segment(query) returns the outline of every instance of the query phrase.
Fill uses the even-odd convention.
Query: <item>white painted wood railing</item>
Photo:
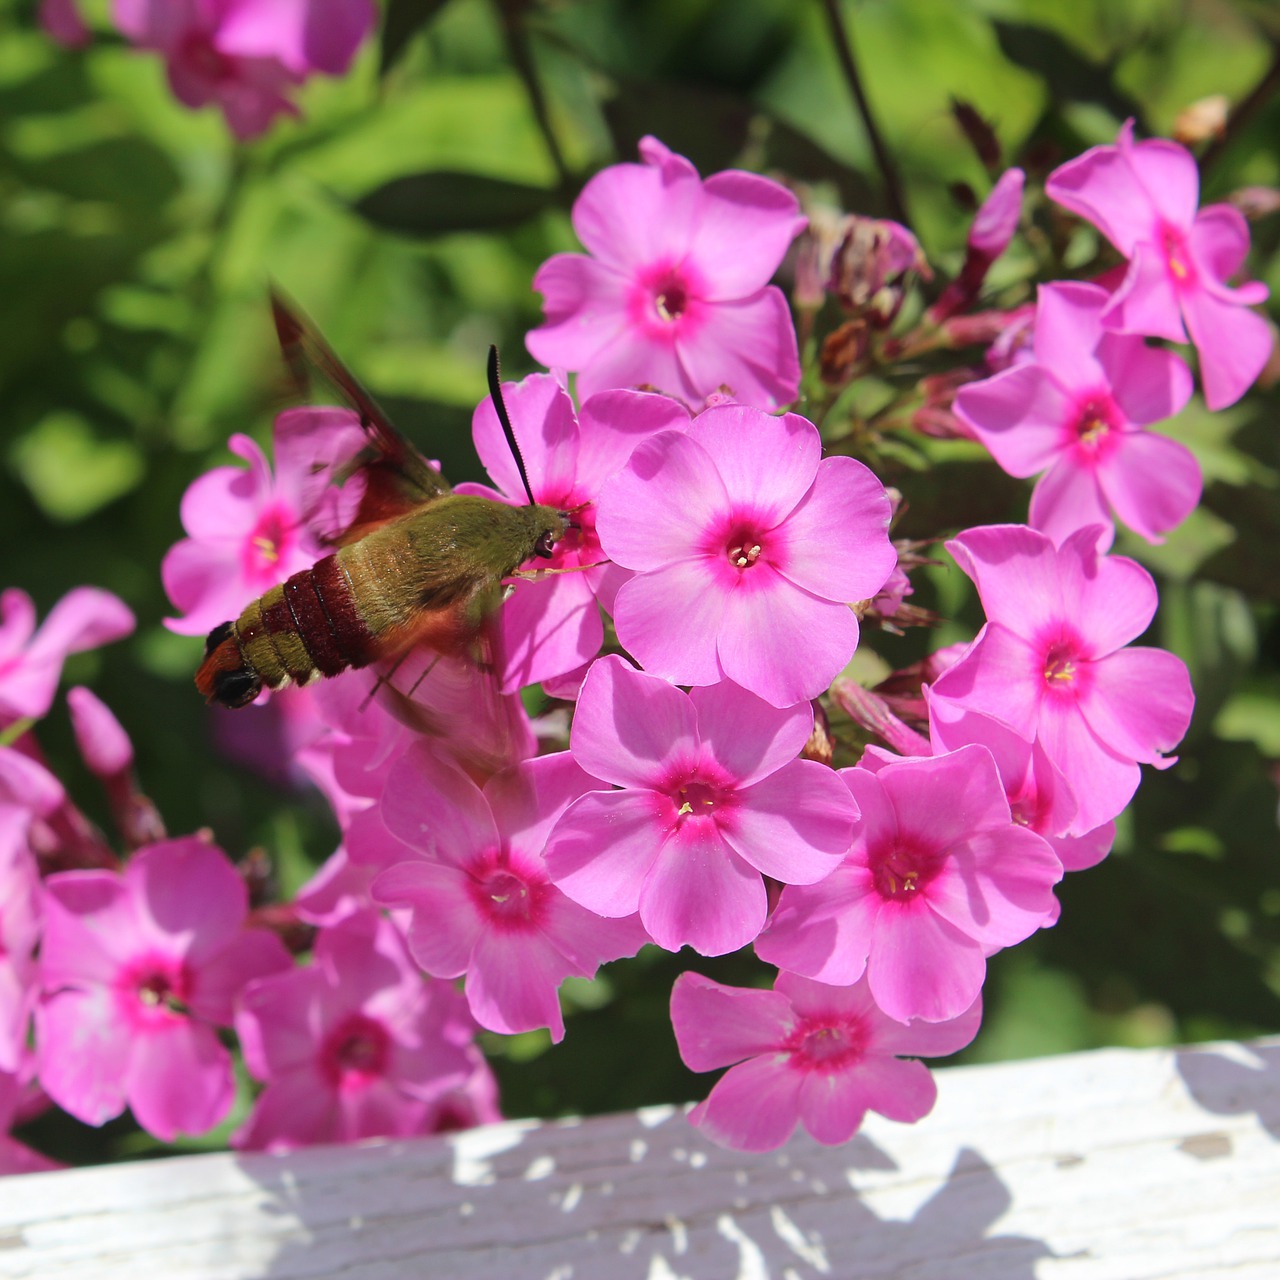
[[[547,1124],[513,1122],[438,1139],[307,1150],[284,1157],[213,1155],[9,1178],[0,1181],[0,1277],[27,1280],[259,1280],[672,1280],[806,1280],[817,1276],[912,1280],[1280,1280],[1280,1039],[1245,1046],[1224,1044],[1181,1050],[1106,1050],[1032,1061],[940,1071],[937,1109],[921,1124],[907,1128],[872,1118],[852,1144],[829,1150],[800,1137],[773,1155],[746,1157],[711,1146],[670,1109]]]

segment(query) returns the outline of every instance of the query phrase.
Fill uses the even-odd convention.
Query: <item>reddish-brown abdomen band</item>
[[[326,677],[338,674],[351,664],[343,658],[334,634],[335,624],[326,611],[312,580],[312,569],[307,569],[295,574],[284,583],[284,596],[298,633],[302,636],[316,668]]]
[[[364,667],[378,658],[372,635],[358,609],[348,576],[336,554],[326,557],[313,566],[309,572],[319,602],[331,625],[328,633],[344,666]]]

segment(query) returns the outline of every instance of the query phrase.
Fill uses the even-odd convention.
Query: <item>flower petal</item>
[[[670,1005],[671,1021],[681,1058],[691,1071],[711,1071],[778,1048],[797,1023],[789,999],[780,992],[725,986],[690,970],[680,974],[673,986]]]
[[[1196,456],[1179,442],[1148,432],[1125,433],[1120,448],[1098,468],[1098,480],[1106,499],[1122,522],[1149,541],[1160,542],[1162,534],[1180,524],[1198,504],[1202,489],[1202,475]]]

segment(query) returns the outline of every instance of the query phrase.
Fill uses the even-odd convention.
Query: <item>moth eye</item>
[[[557,539],[551,532],[545,532],[538,537],[535,545],[534,552],[538,557],[549,559],[553,557],[553,548]]]

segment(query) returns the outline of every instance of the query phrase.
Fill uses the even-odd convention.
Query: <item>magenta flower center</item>
[[[560,495],[538,494],[538,502],[570,513],[570,523],[560,541],[555,544],[550,563],[541,562],[545,567],[560,568],[577,568],[594,566],[608,560],[601,547],[596,531],[596,508],[593,501],[584,499],[580,493],[572,492]]]
[[[1078,663],[1074,645],[1067,643],[1059,643],[1050,646],[1045,655],[1044,678],[1047,685],[1060,688],[1071,684],[1076,680],[1078,673]]]
[[[843,1018],[830,1015],[805,1018],[784,1042],[783,1048],[790,1054],[792,1067],[803,1070],[833,1073],[846,1069],[866,1055],[867,1037],[861,1018],[853,1016]]]
[[[764,553],[764,543],[762,535],[757,531],[750,528],[737,528],[728,538],[725,553],[730,565],[741,572],[753,567]]]
[[[701,280],[689,264],[665,260],[653,264],[637,273],[628,291],[627,306],[629,318],[648,338],[664,343],[673,342],[679,334],[689,334],[700,325],[700,317],[705,316],[706,306],[702,302]]]
[[[508,851],[498,851],[488,855],[471,868],[470,888],[473,902],[491,927],[514,932],[528,932],[540,927],[545,914],[547,901],[553,890],[545,875],[534,868],[519,865]]]
[[[677,818],[682,819],[688,817],[712,817],[723,798],[719,789],[702,781],[691,780],[678,788],[673,798],[677,805]]]
[[[391,1046],[390,1036],[383,1024],[361,1012],[353,1012],[330,1031],[323,1044],[320,1055],[321,1072],[333,1086],[340,1089],[356,1089],[364,1087],[385,1075],[389,1066]]]
[[[882,898],[906,903],[913,900],[937,874],[941,861],[937,851],[919,846],[909,841],[903,841],[875,851],[870,855],[869,864],[876,890]]]
[[[150,956],[139,959],[120,973],[116,985],[122,1001],[121,1008],[126,1020],[136,1027],[143,1027],[187,1017],[192,984],[191,976],[182,960],[165,956]]]
[[[1176,288],[1193,287],[1196,282],[1196,273],[1185,237],[1182,231],[1173,225],[1162,222],[1159,228],[1159,242],[1169,274]]]
[[[245,545],[244,552],[244,563],[246,574],[251,580],[266,580],[274,583],[280,573],[280,563],[292,546],[296,524],[290,511],[280,504],[272,504],[263,510]]]
[[[1103,447],[1110,432],[1119,425],[1116,407],[1110,397],[1104,394],[1090,396],[1078,408],[1072,428],[1078,445],[1087,453],[1096,453]]]

